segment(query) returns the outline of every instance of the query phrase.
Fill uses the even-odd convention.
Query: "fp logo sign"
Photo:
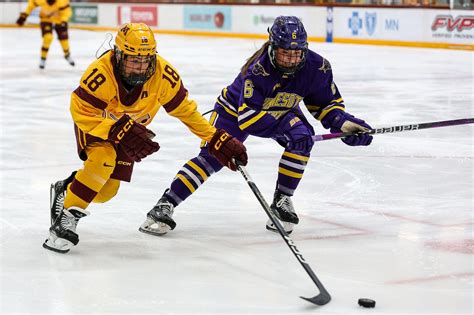
[[[439,29],[446,28],[450,32],[454,31],[455,29],[460,32],[464,30],[468,30],[474,27],[474,16],[458,16],[454,18],[450,15],[437,15],[433,21],[431,28],[434,32]]]

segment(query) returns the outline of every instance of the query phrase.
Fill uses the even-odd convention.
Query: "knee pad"
[[[49,47],[49,46],[51,43],[53,39],[53,37],[52,33],[45,33],[43,36],[43,46]]]
[[[84,164],[85,170],[97,175],[103,179],[108,180],[113,172],[116,164],[116,158],[117,154],[113,145],[107,142],[102,142],[96,143],[88,147],[86,147],[87,159]]]
[[[109,179],[96,196],[93,201],[95,203],[103,203],[108,201],[114,197],[117,193],[119,189],[120,185],[120,181],[118,180],[113,179]]]
[[[59,40],[67,40],[68,38],[68,24],[67,22],[63,22],[59,24],[55,24],[55,26],[54,26]]]
[[[40,22],[41,33],[43,37],[47,34],[51,34],[52,37],[52,27],[53,29],[52,23],[44,22]]]

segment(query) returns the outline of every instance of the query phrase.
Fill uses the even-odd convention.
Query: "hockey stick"
[[[248,184],[262,206],[268,216],[277,229],[280,234],[292,252],[295,256],[318,288],[320,293],[312,298],[299,297],[310,302],[317,305],[324,305],[330,302],[331,298],[330,294],[326,290],[300,252],[293,241],[286,232],[278,220],[274,215],[261,193],[244,167],[239,161],[235,161],[238,169]]]
[[[470,124],[474,123],[474,118],[468,118],[464,119],[450,120],[434,122],[414,124],[404,125],[398,125],[389,127],[379,128],[372,129],[366,132],[359,132],[355,133],[349,132],[341,132],[328,134],[316,135],[312,137],[314,141],[321,141],[334,139],[343,138],[354,135],[370,134],[371,135],[400,132],[433,128],[452,126],[459,125]]]
[[[214,111],[214,109],[210,109],[212,110],[209,110],[202,114],[202,116],[204,116]]]

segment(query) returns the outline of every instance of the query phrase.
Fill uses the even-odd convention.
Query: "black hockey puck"
[[[366,308],[374,308],[376,304],[376,302],[374,300],[366,298],[360,298],[358,301],[358,305],[359,305]]]

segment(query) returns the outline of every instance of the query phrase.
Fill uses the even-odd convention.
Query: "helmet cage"
[[[115,46],[114,50],[117,64],[117,68],[119,72],[121,79],[127,84],[131,86],[136,86],[143,85],[146,81],[150,79],[155,72],[156,68],[156,54],[148,55],[132,55],[126,54],[122,51],[116,46]],[[131,61],[135,65],[132,67],[127,67]]]
[[[303,67],[305,62],[308,48],[307,34],[301,21],[296,16],[278,16],[275,20],[272,26],[268,29],[270,43],[269,50],[270,58],[273,65],[282,72],[286,74],[292,74]],[[278,62],[277,57],[277,49],[280,48],[286,50],[301,50],[300,61],[293,66],[285,66]],[[295,57],[289,59],[297,58],[295,53]]]

